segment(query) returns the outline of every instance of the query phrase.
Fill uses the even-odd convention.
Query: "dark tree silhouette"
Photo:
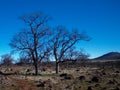
[[[50,33],[49,30],[50,30],[49,27],[46,26],[46,24],[49,19],[49,17],[47,16],[43,16],[42,14],[38,13],[39,14],[34,14],[27,16],[22,17],[19,19],[23,19],[21,20],[25,23],[26,27],[27,28],[25,28],[20,32],[15,35],[11,41],[9,45],[17,51],[21,52],[27,55],[27,57],[28,55],[30,59],[33,60],[33,64],[35,68],[35,75],[38,75],[38,62],[41,62],[43,59],[44,57],[45,59],[46,55],[47,57],[50,50],[51,49],[46,46],[48,46],[47,43],[49,39],[48,37]]]
[[[56,63],[56,74],[58,74],[59,70],[59,65],[60,61],[64,60],[63,59],[64,54],[71,48],[74,46],[75,46],[76,43],[82,40],[90,41],[89,40],[91,39],[85,34],[79,34],[77,30],[69,31],[65,28],[61,26],[59,26],[52,31],[54,31],[53,34],[53,38],[51,42],[52,42],[51,46],[53,50],[53,55],[55,59]]]

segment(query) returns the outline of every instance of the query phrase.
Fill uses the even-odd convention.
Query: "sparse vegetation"
[[[71,64],[67,64],[70,65],[68,68],[64,68],[65,66],[64,64],[60,64],[61,66],[59,74],[55,74],[55,69],[54,71],[55,65],[54,61],[53,64],[51,61],[52,66],[49,68],[50,63],[47,63],[43,62],[44,66],[42,68],[41,65],[38,69],[41,73],[40,72],[38,76],[34,76],[34,71],[34,70],[33,66],[24,66],[26,65],[21,66],[13,65],[6,68],[7,67],[1,66],[0,69],[0,75],[1,73],[0,80],[0,90],[8,90],[9,87],[9,90],[19,90],[22,88],[24,88],[24,90],[119,90],[120,88],[120,70],[119,70],[120,68],[116,66],[116,68],[111,66],[103,66],[105,67],[99,66],[94,66],[92,65],[100,62],[94,62],[96,63],[91,62],[87,62],[88,66],[86,65],[87,67],[82,66],[82,64],[77,65],[78,63],[78,62],[73,64],[71,68]],[[46,68],[46,70],[41,70],[44,68]],[[103,62],[102,62],[101,65],[105,63]],[[17,75],[16,72],[19,72]],[[92,63],[91,65],[89,64]],[[29,74],[32,73],[33,73],[33,74]]]

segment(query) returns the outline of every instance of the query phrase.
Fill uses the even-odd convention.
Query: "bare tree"
[[[63,59],[64,54],[71,48],[74,46],[75,46],[76,43],[82,40],[84,40],[89,41],[90,39],[87,35],[83,34],[79,34],[77,30],[69,31],[65,28],[61,26],[60,26],[54,29],[53,37],[52,42],[51,48],[52,46],[53,49],[53,53],[56,63],[56,74],[58,74],[59,70],[59,65],[60,61],[64,60]]]
[[[42,62],[40,61],[44,60],[42,59],[46,57],[50,50],[51,49],[46,46],[48,46],[47,43],[49,39],[48,37],[50,33],[49,30],[50,30],[49,27],[46,26],[46,23],[48,20],[49,19],[48,16],[42,16],[44,15],[37,13],[39,14],[34,14],[27,16],[25,16],[21,18],[25,24],[26,25],[26,29],[25,27],[22,31],[15,35],[11,41],[11,43],[9,45],[17,51],[21,51],[19,52],[26,54],[32,61],[33,59],[33,64],[35,68],[35,75],[38,75],[38,62]]]
[[[2,65],[6,65],[7,66],[12,65],[14,60],[10,54],[5,54],[1,56],[1,63]]]
[[[64,54],[63,59],[70,60],[76,60],[74,61],[79,60],[83,60],[88,59],[89,55],[90,54],[85,53],[83,50],[83,49],[78,50],[77,51],[75,47],[72,47]]]
[[[21,56],[16,63],[16,65],[31,65],[32,61],[31,58],[25,57],[26,56]]]
[[[84,60],[84,61],[89,59],[90,55],[91,54],[80,52],[78,52],[78,55],[76,59],[79,60]]]

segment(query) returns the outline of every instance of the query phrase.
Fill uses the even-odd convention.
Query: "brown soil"
[[[16,82],[17,88],[16,90],[39,90],[37,87],[37,86],[30,82],[26,80],[16,78],[9,76],[9,78],[15,82]]]

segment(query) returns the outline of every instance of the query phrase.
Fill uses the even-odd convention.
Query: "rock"
[[[93,90],[91,86],[89,86],[87,90]]]
[[[106,87],[104,87],[99,90],[107,90]]]
[[[116,73],[120,73],[119,71],[114,72]]]
[[[27,68],[26,72],[30,72],[32,70],[28,69]]]
[[[117,86],[114,90],[120,90]]]
[[[115,84],[115,82],[111,80],[108,80],[110,81],[106,84]]]
[[[42,82],[38,84],[37,87],[44,87],[45,86],[44,82]]]
[[[73,76],[70,74],[66,74],[68,75],[63,78],[69,80],[73,79]]]
[[[39,87],[45,87],[45,81],[44,83],[41,79],[37,82],[40,83],[36,86]]]
[[[67,76],[67,73],[64,73],[59,75],[61,76],[59,77],[63,77]]]
[[[106,75],[105,71],[104,70],[100,73],[102,73],[102,75]]]
[[[64,78],[63,79],[69,80],[73,79],[73,76],[70,74],[69,74],[64,73],[59,76]]]
[[[47,89],[47,90],[51,90],[52,86],[52,81],[49,79],[44,81],[40,80],[39,81],[39,85],[38,83],[37,87],[43,87]]]
[[[91,81],[94,82],[99,82],[99,77],[95,76],[93,77],[92,77]]]
[[[46,68],[42,68],[42,71],[46,71]]]
[[[95,84],[95,87],[100,87],[100,84]]]
[[[3,74],[0,70],[0,75],[4,75]]]
[[[75,70],[78,72],[79,70],[80,69]]]
[[[85,80],[85,76],[81,76],[80,75],[79,80]]]
[[[48,80],[44,81],[45,87],[48,89],[46,90],[51,90],[52,86],[52,82],[49,78]]]

